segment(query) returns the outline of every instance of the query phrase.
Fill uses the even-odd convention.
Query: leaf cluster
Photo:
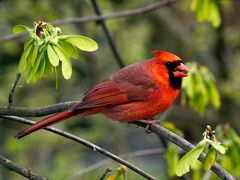
[[[217,152],[220,152],[221,154],[225,154],[227,147],[218,141],[217,140],[214,134],[215,134],[215,131],[212,131],[210,126],[208,125],[204,133],[203,134],[203,139],[190,151],[183,156],[177,164],[176,167],[176,174],[177,176],[181,176],[188,172],[189,172],[190,168],[194,167],[197,163],[199,157],[204,150],[204,149],[208,148],[208,151],[203,163],[204,170],[209,170],[216,160],[217,158]]]
[[[180,148],[176,145],[170,142],[168,142],[167,145],[166,154],[165,152],[165,157],[167,161],[168,167],[168,174],[170,177],[174,177],[176,175],[175,170],[176,172],[176,167],[177,163],[179,160],[179,154]],[[170,122],[162,122],[161,125],[166,128],[173,132],[182,137],[183,135],[182,131],[178,130],[174,123]]]
[[[23,32],[28,32],[28,37],[24,44],[24,49],[20,59],[19,66],[18,68],[20,73],[22,73],[27,69],[28,71],[27,82],[34,82],[48,75],[50,71],[54,72],[57,83],[58,81],[58,69],[61,65],[62,74],[65,79],[69,79],[72,74],[72,64],[70,58],[79,59],[78,53],[76,49],[77,48],[83,51],[95,51],[98,47],[97,43],[93,40],[87,37],[79,35],[63,35],[61,29],[57,27],[53,27],[50,23],[39,21],[34,23],[34,27],[31,29],[27,27],[22,25],[18,25],[13,28],[13,33],[17,34]]]
[[[220,96],[216,86],[214,77],[207,67],[203,66],[200,65],[194,62],[186,64],[190,70],[189,76],[188,77],[184,79],[182,87],[182,97],[181,101],[183,105],[184,105],[188,104],[193,110],[199,113],[201,114],[199,115],[204,115],[208,106],[208,105],[212,105],[215,109],[219,109],[221,104],[220,101]]]
[[[224,156],[221,156],[220,162],[221,166],[234,175],[238,177],[240,177],[240,155],[239,157],[240,151],[240,137],[236,131],[228,124],[219,124],[216,129],[216,133],[220,135],[217,137],[221,138],[221,140],[228,148],[228,150]]]
[[[192,0],[191,9],[191,10],[195,12],[196,18],[198,22],[202,22],[205,21],[210,23],[216,28],[220,26],[221,22],[221,18],[220,11],[217,0]]]

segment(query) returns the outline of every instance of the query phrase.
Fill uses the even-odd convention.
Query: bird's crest
[[[171,53],[165,51],[157,50],[156,51],[152,51],[152,52],[155,56],[157,58],[162,62],[166,63],[164,62],[174,62],[182,59],[179,58],[179,57]]]

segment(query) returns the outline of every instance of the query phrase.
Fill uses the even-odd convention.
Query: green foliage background
[[[240,58],[239,1],[221,0],[221,10],[223,14],[222,24],[216,29],[208,22],[196,22],[194,12],[190,9],[191,0],[183,0],[150,13],[132,17],[110,20],[107,23],[116,42],[118,49],[126,64],[130,64],[145,59],[152,58],[151,51],[160,49],[172,52],[182,57],[185,62],[195,61],[200,64],[207,66],[214,75],[220,92],[222,106],[218,112],[211,107],[207,107],[205,116],[200,116],[187,106],[183,106],[177,101],[167,120],[174,123],[184,134],[186,139],[194,143],[199,141],[206,125],[209,124],[213,127],[219,124],[227,123],[236,130],[231,130],[229,135],[223,133],[224,127],[221,131],[223,137],[229,136],[231,140],[225,139],[230,146],[229,156],[223,158],[224,167],[236,176],[240,176],[239,171],[240,161],[232,162],[228,157],[236,157],[240,152],[238,134],[240,130],[239,117],[240,87],[239,74]],[[69,24],[60,26],[64,34],[81,34],[92,38],[98,42],[99,48],[95,53],[79,52],[81,59],[73,61],[73,74],[71,80],[60,79],[59,92],[55,91],[55,81],[53,77],[49,77],[34,84],[26,84],[24,75],[21,79],[20,85],[17,89],[14,101],[14,106],[25,106],[30,107],[47,105],[59,102],[74,100],[80,100],[84,92],[94,84],[104,79],[119,69],[100,26],[93,22],[84,24]],[[5,156],[25,167],[30,167],[32,171],[36,172],[51,179],[66,179],[76,174],[83,169],[105,158],[101,155],[82,146],[48,132],[40,131],[20,141],[13,138],[15,133],[26,126],[1,119],[0,124],[0,154]],[[155,134],[146,135],[141,128],[136,128],[132,125],[113,122],[100,115],[90,117],[74,118],[56,126],[95,143],[117,154],[149,148],[155,148],[164,145]],[[67,1],[59,0],[1,0],[0,5],[0,38],[11,33],[13,26],[20,23],[30,27],[33,21],[40,20],[49,22],[59,19],[78,16],[93,16],[94,12],[89,0],[71,0]],[[0,41],[0,106],[7,105],[7,96],[18,69],[18,64],[25,39],[21,37],[20,41]],[[159,179],[169,179],[167,163],[165,157],[161,155],[152,155],[129,159],[134,163]],[[145,0],[131,1],[123,0],[99,1],[100,5],[105,14],[145,6],[151,2]],[[120,165],[114,162],[106,165],[81,177],[81,179],[99,179],[107,167],[117,169]],[[5,169],[0,165],[0,179],[21,179],[18,175]],[[129,179],[143,179],[128,169],[127,174]],[[202,176],[194,172],[188,175],[196,179]],[[42,118],[31,118],[37,120]]]

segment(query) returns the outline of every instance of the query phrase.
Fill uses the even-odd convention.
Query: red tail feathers
[[[71,111],[67,110],[67,111],[62,112],[46,119],[44,119],[31,126],[27,128],[22,131],[19,132],[15,137],[19,139],[33,132],[38,130],[49,126],[64,120],[69,118],[77,114],[78,114],[78,113]]]

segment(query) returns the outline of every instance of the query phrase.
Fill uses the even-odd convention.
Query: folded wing
[[[112,79],[104,81],[103,82],[98,84],[88,91],[86,92],[84,97],[81,102],[72,108],[72,110],[88,109],[89,108],[100,107],[113,106],[130,102],[144,100],[144,99],[149,97],[154,89],[155,89],[155,85],[154,81],[149,78],[143,78],[143,76],[140,80],[139,77],[135,82],[132,78],[131,82],[124,80],[118,80]]]

